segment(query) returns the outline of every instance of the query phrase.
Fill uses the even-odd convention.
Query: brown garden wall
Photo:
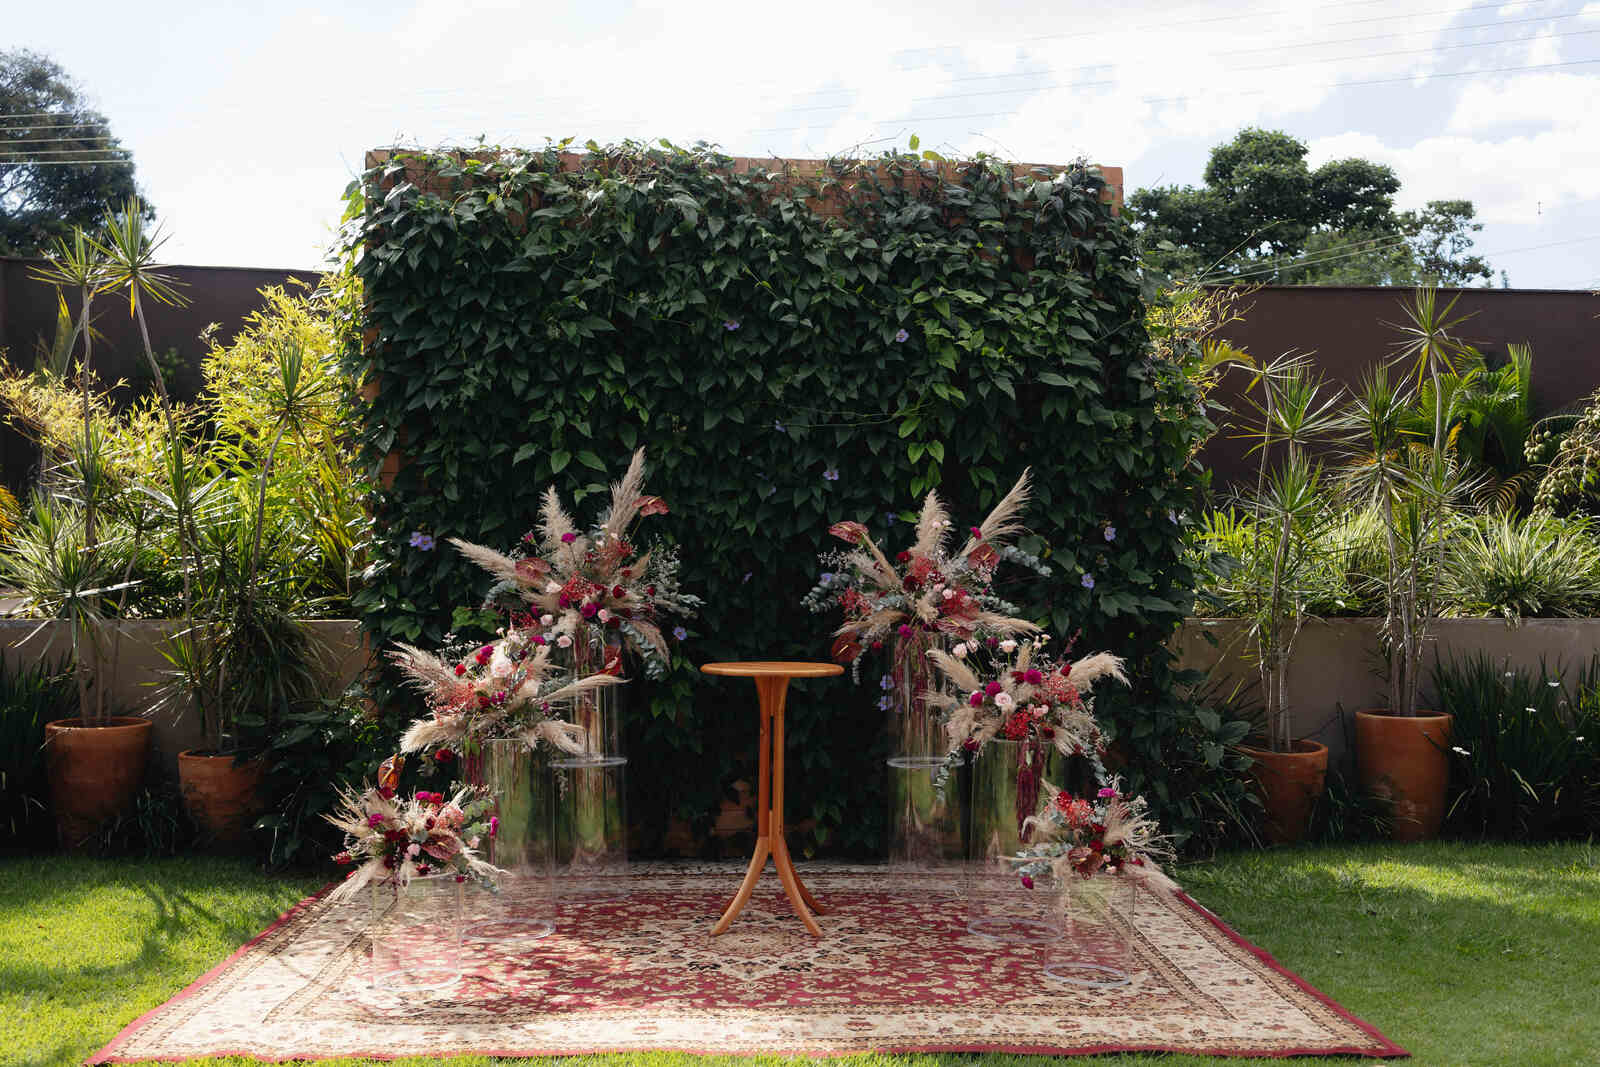
[[[1345,730],[1355,712],[1386,705],[1386,685],[1374,672],[1380,667],[1377,636],[1381,618],[1338,618],[1308,621],[1297,642],[1288,680],[1294,711],[1294,733],[1327,744],[1336,759],[1345,749]],[[1515,629],[1495,619],[1445,619],[1435,624],[1422,685],[1426,695],[1434,662],[1439,656],[1463,658],[1480,651],[1513,667],[1538,670],[1542,658],[1553,669],[1558,665],[1572,672],[1600,651],[1600,619],[1528,619]],[[1189,619],[1173,640],[1181,667],[1215,672],[1213,678],[1252,681],[1258,676],[1243,656],[1245,623],[1235,619]]]
[[[162,680],[165,663],[160,653],[161,642],[184,624],[173,620],[131,620],[107,625],[105,631],[103,684],[107,686],[108,708],[118,714],[150,714],[154,722],[152,759],[175,774],[177,753],[199,744],[200,726],[197,715],[148,711],[156,698],[154,686]],[[61,622],[25,619],[0,619],[0,654],[8,666],[26,662],[65,660],[71,653],[71,630]],[[326,692],[336,694],[352,683],[367,664],[367,651],[356,620],[312,620],[307,625],[328,647],[332,669]],[[115,641],[120,633],[120,652]]]
[[[191,398],[201,386],[200,365],[206,349],[199,336],[209,324],[218,323],[217,339],[226,345],[236,336],[246,316],[262,307],[259,290],[272,285],[289,286],[291,278],[316,286],[321,276],[316,270],[175,265],[162,268],[179,283],[188,305],[179,309],[152,303],[145,308],[152,347],[158,354],[175,349],[183,368],[170,385],[175,396]],[[32,277],[44,261],[0,256],[0,347],[14,366],[32,367],[36,342],[52,340],[56,328],[57,300],[55,288]],[[124,379],[137,388],[148,380],[137,325],[129,315],[126,302],[107,295],[96,302],[95,326],[101,336],[96,339],[93,360],[94,372],[107,384]],[[23,487],[38,456],[35,448],[15,430],[0,427],[0,479],[15,492]],[[76,296],[68,295],[69,308],[76,314]]]
[[[1394,343],[1400,336],[1391,324],[1405,321],[1403,304],[1414,292],[1407,287],[1263,287],[1243,297],[1238,305],[1243,318],[1224,327],[1218,335],[1262,361],[1290,352],[1309,354],[1331,383],[1354,385],[1368,366],[1394,355]],[[1458,297],[1453,314],[1471,315],[1456,331],[1486,354],[1492,366],[1505,363],[1508,344],[1525,343],[1532,345],[1535,411],[1546,415],[1578,402],[1600,388],[1600,294],[1567,290],[1461,289],[1440,291],[1441,304]],[[1231,439],[1225,429],[1201,453],[1201,462],[1214,468],[1218,485],[1254,474],[1244,457],[1245,442]],[[1238,410],[1238,392],[1249,380],[1244,371],[1234,370],[1222,381],[1212,398]]]

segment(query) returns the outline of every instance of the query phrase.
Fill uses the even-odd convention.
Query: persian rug
[[[1054,981],[1043,967],[1064,951],[1061,941],[1001,940],[968,932],[967,900],[948,879],[906,876],[871,867],[802,866],[799,872],[826,910],[820,941],[806,934],[770,872],[729,932],[713,939],[709,932],[739,883],[741,870],[732,866],[637,865],[626,896],[563,898],[551,936],[521,942],[463,941],[461,977],[423,993],[401,994],[370,984],[369,903],[330,904],[325,891],[304,901],[187,990],[131,1024],[89,1063],[233,1054],[269,1060],[459,1054],[543,1055],[664,1050],[722,1054],[767,1053],[831,1056],[869,1051],[1069,1054],[1143,1050],[1255,1056],[1330,1054],[1403,1057],[1405,1051],[1292,974],[1184,894],[1140,893],[1131,915],[1115,908],[1110,918],[1130,981],[1106,989]]]

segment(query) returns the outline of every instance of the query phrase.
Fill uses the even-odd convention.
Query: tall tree
[[[47,57],[28,50],[0,51],[0,254],[37,255],[77,227],[92,228],[109,208],[137,195],[132,156],[112,134],[106,117],[88,104],[78,86],[62,68]]]
[[[1471,255],[1474,208],[1469,200],[1430,201],[1423,211],[1396,212],[1393,201],[1401,182],[1389,166],[1362,159],[1333,160],[1313,170],[1306,164],[1307,146],[1285,132],[1246,128],[1231,141],[1213,148],[1201,186],[1169,186],[1136,190],[1128,200],[1131,216],[1142,229],[1150,264],[1160,271],[1181,276],[1204,275],[1221,281],[1233,276],[1286,284],[1335,284],[1460,285],[1493,277],[1481,256]]]

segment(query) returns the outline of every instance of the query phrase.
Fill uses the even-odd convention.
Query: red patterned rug
[[[709,929],[739,883],[737,867],[640,866],[626,898],[566,903],[551,937],[514,943],[466,941],[462,979],[432,994],[386,995],[369,987],[368,905],[310,897],[209,974],[127,1028],[90,1063],[235,1054],[270,1060],[453,1054],[538,1055],[670,1050],[704,1053],[785,1053],[827,1057],[867,1051],[995,1051],[1059,1055],[1141,1049],[1256,1056],[1335,1054],[1402,1057],[1404,1050],[1293,975],[1185,895],[1139,894],[1135,913],[1113,916],[1129,983],[1101,989],[1051,980],[1043,970],[1062,945],[999,940],[969,933],[966,908],[947,881],[898,876],[870,867],[802,867],[801,874],[827,910],[820,942],[805,934],[770,873],[728,934],[712,939]]]

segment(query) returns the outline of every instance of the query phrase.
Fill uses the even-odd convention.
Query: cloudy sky
[[[1441,198],[1471,198],[1485,224],[1476,246],[1519,287],[1600,288],[1600,0],[1524,0],[1507,4],[1429,0],[1187,0],[1040,4],[1013,0],[773,4],[750,0],[544,0],[339,0],[315,4],[145,2],[18,5],[6,14],[6,45],[48,53],[77,77],[137,158],[139,178],[173,237],[164,252],[172,262],[295,267],[319,264],[340,210],[339,198],[370,146],[476,141],[537,146],[549,138],[707,140],[734,154],[802,158],[904,145],[911,134],[943,153],[990,152],[1035,163],[1085,158],[1125,167],[1128,187],[1199,182],[1209,149],[1249,124],[1285,130],[1309,144],[1313,163],[1355,155],[1390,163],[1402,178],[1401,207]]]

